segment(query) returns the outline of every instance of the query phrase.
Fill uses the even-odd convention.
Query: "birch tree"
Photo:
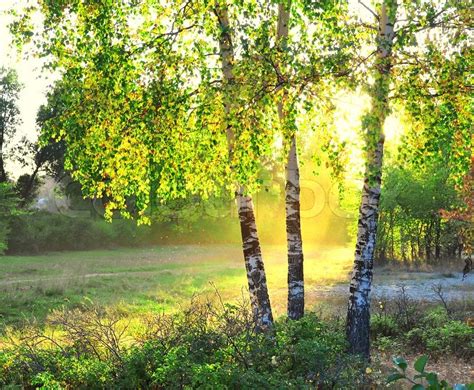
[[[51,139],[66,143],[65,167],[81,185],[85,197],[106,199],[105,216],[109,219],[120,213],[127,218],[134,216],[142,223],[150,223],[149,205],[156,199],[162,202],[195,194],[204,198],[230,190],[235,193],[241,225],[244,256],[253,311],[259,328],[268,328],[273,321],[250,192],[255,191],[261,155],[268,152],[271,138],[264,108],[265,98],[255,97],[248,79],[256,75],[244,76],[251,67],[249,61],[235,61],[233,50],[233,37],[226,4],[218,2],[171,1],[158,3],[154,1],[143,0],[101,4],[70,1],[61,3],[41,2],[29,9],[30,13],[41,12],[44,18],[43,30],[38,32],[28,22],[28,14],[18,19],[11,27],[20,43],[23,38],[32,39],[36,54],[48,60],[46,70],[55,70],[61,74],[60,88],[66,92],[62,98],[60,114],[48,119],[42,129],[44,143]],[[223,65],[219,74],[215,71],[219,61]]]
[[[367,137],[367,161],[359,215],[354,267],[350,287],[350,294],[347,318],[347,336],[350,344],[351,352],[359,353],[369,357],[369,329],[370,313],[369,296],[372,280],[373,257],[374,255],[380,194],[382,170],[384,138],[383,127],[385,120],[389,113],[388,98],[390,83],[390,75],[392,48],[394,36],[394,28],[396,9],[396,1],[382,3],[378,17],[377,58],[373,71],[374,83],[369,89],[369,94],[371,98],[371,110],[364,116],[362,125]]]
[[[188,12],[187,3],[157,4],[153,1],[123,2],[102,4],[85,2],[41,2],[29,12],[41,12],[45,21],[40,31],[28,24],[28,13],[11,27],[18,38],[32,37],[35,54],[47,60],[45,71],[55,71],[61,75],[60,88],[66,92],[62,97],[60,114],[44,122],[42,138],[45,143],[51,139],[64,141],[67,146],[65,167],[80,184],[86,197],[107,199],[105,216],[110,219],[119,212],[129,219],[134,213],[139,222],[150,222],[147,210],[151,199],[158,198],[162,201],[186,196],[192,193],[205,197],[223,185],[225,166],[222,162],[225,155],[224,139],[209,133],[189,131],[189,126],[196,121],[196,112],[192,106],[196,87],[187,81],[196,78],[196,70],[193,61],[199,54],[194,46],[184,44],[184,34],[193,26],[185,25]]]
[[[447,47],[451,33],[457,26],[461,11],[466,5],[461,2],[408,2],[392,0],[384,0],[379,4],[377,13],[362,2],[363,7],[375,17],[377,25],[367,27],[376,34],[372,35],[376,46],[376,55],[371,66],[372,83],[366,88],[371,100],[371,107],[362,119],[362,128],[366,143],[366,165],[359,214],[357,238],[353,271],[350,286],[346,331],[352,353],[360,354],[368,358],[370,354],[369,332],[370,326],[370,305],[369,294],[371,289],[373,273],[373,263],[381,187],[384,144],[385,139],[383,130],[384,124],[394,102],[403,102],[408,97],[407,90],[396,83],[411,71],[424,72],[423,59],[430,58],[430,52],[423,43],[428,31],[441,27],[446,34],[436,45]],[[425,85],[421,90],[430,92]]]
[[[252,198],[241,183],[235,183],[235,194],[241,230],[244,260],[246,269],[251,302],[255,318],[259,327],[264,329],[270,327],[274,321],[268,291],[266,277],[258,235]],[[220,57],[224,82],[224,95],[225,123],[229,160],[232,164],[234,156],[235,137],[232,119],[235,115],[237,97],[235,93],[237,92],[234,69],[235,58],[228,11],[226,1],[218,1],[214,7],[214,11],[220,28],[219,41]]]
[[[288,299],[287,314],[290,319],[300,319],[304,313],[304,260],[301,225],[300,200],[300,178],[297,141],[298,121],[310,111],[318,111],[323,104],[330,101],[336,83],[342,86],[352,71],[348,62],[349,58],[354,59],[355,50],[357,46],[354,27],[345,17],[347,13],[346,4],[339,2],[295,2],[285,0],[278,3],[277,24],[275,42],[275,51],[271,60],[278,86],[275,96],[277,103],[280,128],[284,142],[286,183],[285,188],[285,199],[288,269]],[[333,143],[338,137],[334,134],[330,134],[327,128],[316,136]],[[289,35],[290,25],[293,30],[291,38]],[[353,64],[355,68],[360,60],[355,60]],[[337,163],[334,155],[330,163]],[[323,149],[328,146],[323,141]]]
[[[288,139],[289,145],[288,155],[286,161],[285,171],[286,175],[285,196],[286,223],[287,241],[288,269],[288,300],[287,311],[289,319],[298,319],[302,317],[304,313],[304,280],[303,257],[303,250],[301,230],[299,168],[294,124],[288,123],[291,119],[288,114],[287,90],[284,86],[278,102],[278,113],[280,124],[285,130],[285,138]],[[278,15],[276,39],[277,49],[283,53],[279,58],[284,58],[284,53],[288,48],[288,35],[291,4],[291,0],[278,3]],[[281,78],[285,78],[284,71],[284,64],[277,64],[278,73]]]

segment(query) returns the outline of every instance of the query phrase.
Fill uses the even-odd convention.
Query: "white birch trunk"
[[[371,288],[373,272],[373,262],[375,246],[381,185],[384,139],[383,126],[389,110],[388,97],[391,65],[390,61],[393,38],[394,15],[396,11],[396,1],[389,0],[391,9],[385,2],[382,6],[379,18],[378,56],[374,72],[375,81],[370,91],[372,108],[365,118],[365,125],[367,132],[367,161],[358,222],[358,230],[354,264],[350,287],[350,294],[347,317],[346,332],[350,347],[350,352],[361,355],[368,359],[370,355],[369,331],[370,327],[370,302],[369,295]]]
[[[294,124],[291,125],[291,134],[286,134],[289,146],[286,168],[285,202],[286,218],[287,247],[288,265],[288,295],[287,314],[290,319],[300,319],[304,314],[304,283],[303,260],[300,208],[300,179],[296,143],[296,136],[294,133]],[[289,28],[289,21],[291,6],[291,0],[282,1],[278,6],[277,43],[281,51],[287,50],[287,44]],[[282,127],[285,131],[288,126],[288,118],[285,105],[287,102],[287,93],[284,86],[282,97],[278,104],[279,119]],[[282,64],[277,64],[277,68],[280,72],[279,77],[284,77]]]
[[[264,330],[272,326],[273,318],[268,291],[265,271],[257,230],[252,198],[244,194],[241,188],[236,194],[236,198],[240,224],[245,264],[251,303],[252,308],[258,327]]]
[[[300,319],[304,314],[304,283],[303,254],[301,228],[300,205],[300,189],[299,170],[295,136],[292,136],[286,169],[286,195],[285,199],[286,207],[286,224],[287,240],[288,262],[288,306],[287,311],[289,319]]]
[[[264,266],[257,230],[254,210],[251,196],[245,194],[245,189],[237,183],[235,193],[241,230],[244,260],[246,269],[251,304],[257,327],[262,330],[270,328],[273,323],[273,319]],[[214,8],[221,30],[219,38],[220,55],[225,87],[224,107],[228,120],[232,113],[235,105],[233,95],[235,80],[233,72],[234,55],[230,30],[230,26],[226,4],[221,3]],[[228,124],[226,130],[229,160],[232,164],[235,139],[235,135],[232,126]]]

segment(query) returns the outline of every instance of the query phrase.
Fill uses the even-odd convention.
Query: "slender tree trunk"
[[[247,275],[251,305],[257,327],[262,331],[272,326],[273,319],[264,266],[257,230],[254,210],[251,196],[245,193],[245,188],[237,183],[235,194],[241,230],[244,259]],[[230,124],[235,107],[234,91],[235,87],[235,80],[233,72],[234,55],[227,8],[225,3],[216,4],[214,11],[219,23],[220,30],[219,39],[220,55],[224,80],[224,107],[227,118],[226,134],[227,138],[229,160],[232,166],[235,138],[234,130]]]
[[[251,303],[258,326],[264,329],[270,327],[273,322],[272,310],[267,287],[266,277],[257,230],[252,198],[239,191],[236,195],[243,247],[243,251],[249,288]]]
[[[370,304],[369,295],[371,288],[373,273],[373,261],[376,242],[377,223],[380,197],[384,140],[383,126],[389,110],[388,97],[390,78],[390,62],[391,48],[393,40],[394,11],[395,2],[391,3],[390,13],[386,4],[382,5],[379,19],[378,56],[374,71],[374,84],[370,89],[372,107],[369,113],[365,116],[363,124],[367,132],[367,161],[358,222],[358,229],[354,264],[350,288],[346,328],[346,334],[350,345],[349,349],[351,353],[358,354],[370,359],[370,343],[369,339],[370,319]]]
[[[3,154],[4,153],[0,152],[0,183],[6,182],[7,180],[6,172],[4,166]]]
[[[421,239],[423,231],[423,222],[420,222],[420,224],[417,235],[416,234],[417,240],[416,239],[417,245],[417,257],[418,259],[422,259],[423,257],[423,247],[421,241]]]
[[[431,263],[432,258],[431,257],[431,242],[427,241],[426,244],[425,249],[426,255],[426,259],[428,263]]]
[[[433,221],[431,220],[427,223],[425,233],[425,247],[426,259],[429,264],[431,261],[431,255],[432,249],[431,251],[432,245],[432,231]]]
[[[0,183],[6,182],[7,181],[7,177],[5,169],[3,155],[4,131],[3,129],[0,129]]]
[[[286,170],[286,195],[285,199],[286,205],[286,225],[287,239],[288,261],[288,305],[287,310],[289,319],[300,319],[304,314],[304,285],[303,256],[300,209],[300,190],[299,171],[295,137],[293,136],[289,152]]]
[[[392,261],[395,260],[394,238],[394,214],[393,216],[394,211],[392,210],[390,213],[390,227],[391,245],[391,256],[390,256]]]
[[[436,224],[435,243],[435,257],[437,261],[440,259],[441,251],[441,246],[440,242],[441,234],[441,221],[439,217],[437,217]]]
[[[408,261],[407,256],[407,246],[406,241],[407,237],[405,232],[405,228],[404,230],[403,226],[400,232],[400,248],[402,259],[402,260],[406,266]]]
[[[381,265],[386,264],[387,260],[386,254],[387,252],[388,239],[387,237],[388,235],[387,218],[384,212],[383,214],[379,215],[379,224],[377,228],[377,232],[379,239],[376,246],[375,251],[374,259],[380,263]],[[382,236],[381,238],[380,240],[380,236]]]
[[[35,185],[35,181],[39,171],[41,167],[41,165],[37,165],[34,170],[32,174],[30,176],[26,188],[25,186],[24,192],[20,195],[22,195],[22,199],[20,202],[20,207],[25,207],[31,199],[29,199],[32,191],[33,191]]]
[[[296,143],[295,126],[294,121],[288,117],[288,94],[284,85],[282,96],[278,104],[278,111],[280,123],[289,146],[286,167],[285,205],[286,213],[287,250],[288,262],[288,297],[287,314],[290,319],[300,319],[304,314],[304,283],[303,260],[300,207],[300,177]],[[291,5],[291,0],[284,0],[279,3],[278,8],[277,39],[277,43],[279,50],[283,52],[287,49],[288,29]],[[283,64],[277,64],[278,77],[283,81],[285,80],[284,68]]]
[[[371,183],[370,173],[366,172],[362,194],[362,199],[359,211],[358,230],[354,265],[350,287],[350,295],[348,309],[346,331],[351,353],[360,354],[367,358],[370,356],[369,332],[370,318],[370,306],[369,295],[371,287],[373,272],[373,259],[376,240],[377,222],[380,194],[381,175],[379,174],[373,179],[376,181]],[[377,143],[375,154],[372,159],[372,163],[378,165],[381,169],[383,156],[383,146],[384,140],[382,135]]]

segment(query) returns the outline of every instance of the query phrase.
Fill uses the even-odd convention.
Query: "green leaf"
[[[425,390],[425,387],[423,385],[419,384],[414,384],[416,385],[412,386],[411,390]]]
[[[420,357],[415,361],[414,366],[415,370],[421,373],[423,373],[427,362],[428,360],[428,356],[424,355]]]
[[[407,364],[406,360],[402,357],[395,357],[397,358],[393,358],[393,363],[398,367],[404,371],[405,371],[408,365]]]
[[[433,373],[429,373],[426,375],[426,379],[430,385],[434,385],[438,384],[438,379],[437,374]]]
[[[387,377],[387,383],[390,383],[398,380],[406,378],[404,377],[406,376],[398,372],[395,372],[391,374]]]

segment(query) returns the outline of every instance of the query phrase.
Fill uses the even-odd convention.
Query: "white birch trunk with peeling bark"
[[[369,331],[370,327],[370,302],[369,295],[371,288],[373,273],[373,264],[381,189],[381,182],[383,158],[384,139],[383,126],[389,111],[388,95],[390,79],[391,57],[391,51],[394,35],[394,21],[396,9],[396,0],[390,0],[382,5],[379,17],[379,33],[377,45],[378,55],[374,71],[375,82],[370,91],[372,108],[366,117],[365,125],[367,132],[367,157],[365,177],[359,214],[355,258],[350,286],[350,294],[347,317],[346,332],[350,347],[350,352],[361,355],[368,359],[370,355]]]
[[[299,170],[295,136],[292,136],[286,169],[286,195],[285,199],[286,207],[286,224],[287,240],[288,262],[288,307],[287,311],[289,319],[300,319],[304,314],[304,289],[303,254],[301,228],[300,203],[300,189]]]
[[[292,134],[288,136],[289,146],[286,168],[285,204],[286,216],[287,249],[288,263],[288,295],[287,314],[289,319],[300,319],[304,314],[304,287],[303,254],[301,228],[300,205],[300,178],[296,142],[296,136],[292,125]],[[282,51],[286,50],[288,37],[290,12],[291,8],[291,0],[285,0],[278,5],[277,44]],[[278,104],[278,109],[279,119],[284,130],[288,121],[285,105],[287,98],[287,94],[284,89],[282,97]],[[277,64],[277,68],[280,72],[279,77],[283,77],[281,64]]]
[[[244,260],[246,269],[251,305],[257,326],[261,331],[270,328],[273,323],[273,319],[264,266],[257,229],[252,197],[245,193],[245,188],[237,183],[235,194],[241,231]],[[234,109],[233,91],[235,83],[233,71],[234,56],[230,26],[226,4],[220,2],[214,9],[221,30],[219,38],[220,56],[225,87],[224,106],[227,117],[231,116]],[[235,135],[231,125],[227,125],[226,130],[229,159],[232,163],[235,139]]]

